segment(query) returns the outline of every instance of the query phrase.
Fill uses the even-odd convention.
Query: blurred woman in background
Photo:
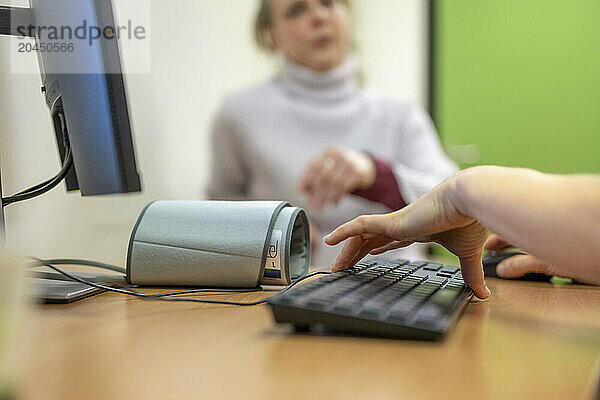
[[[357,64],[350,54],[351,45],[350,8],[347,0],[262,0],[256,23],[256,39],[261,47],[281,55],[284,60],[280,72],[271,80],[227,98],[215,119],[212,137],[212,170],[207,192],[210,199],[286,200],[307,210],[311,223],[311,237],[313,244],[313,265],[331,265],[338,250],[322,247],[321,232],[327,232],[343,222],[362,214],[384,213],[402,208],[430,190],[457,170],[455,164],[447,158],[441,147],[434,127],[428,115],[419,107],[373,95],[361,89],[357,77]],[[409,248],[396,255],[411,258],[423,256],[418,250]]]

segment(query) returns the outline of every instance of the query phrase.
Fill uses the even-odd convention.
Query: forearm
[[[600,283],[600,177],[590,176],[567,176],[547,175],[531,170],[494,167],[478,167],[459,173],[454,179],[453,191],[461,212],[475,218],[492,231],[498,234],[514,245],[555,265],[571,277],[582,278],[591,283]]]
[[[424,171],[415,169],[400,163],[395,163],[393,166],[394,171],[399,187],[400,192],[404,201],[408,204],[412,203],[424,195],[428,193],[446,179],[456,173],[457,169],[451,164],[445,164],[443,169],[437,170]]]

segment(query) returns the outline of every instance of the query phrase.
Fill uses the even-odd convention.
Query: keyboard
[[[410,262],[406,260],[383,261],[379,260],[365,260],[346,270],[330,274],[297,286],[268,301],[276,322],[293,324],[298,331],[321,330],[351,334],[421,340],[439,340],[452,328],[474,293],[465,284],[459,267],[426,262]]]

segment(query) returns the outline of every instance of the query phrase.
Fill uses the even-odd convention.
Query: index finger
[[[325,243],[332,246],[337,244],[351,237],[366,234],[385,234],[385,215],[363,215],[337,228],[331,233],[323,238]]]
[[[351,266],[351,261],[355,259],[357,254],[363,246],[365,241],[359,236],[353,237],[345,243],[340,253],[337,257],[332,266],[332,272],[336,272],[342,270]]]

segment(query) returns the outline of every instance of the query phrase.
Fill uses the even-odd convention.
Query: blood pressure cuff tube
[[[211,201],[157,201],[148,205],[141,213],[131,235],[127,259],[127,279],[130,284],[146,286],[189,286],[239,288],[254,288],[261,285],[286,285],[307,273],[310,261],[310,244],[308,220],[304,211],[285,202],[233,202]]]

